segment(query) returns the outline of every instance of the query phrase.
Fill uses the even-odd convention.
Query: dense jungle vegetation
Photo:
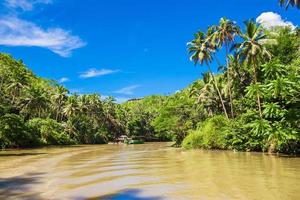
[[[287,27],[277,27],[270,29],[265,29],[252,20],[247,21],[244,27],[240,27],[232,21],[222,17],[219,24],[210,27],[204,32],[200,31],[195,34],[193,40],[188,43],[188,50],[195,65],[205,67],[206,71],[201,78],[186,88],[169,96],[154,95],[139,99],[131,100],[122,104],[117,104],[112,96],[103,100],[99,94],[72,94],[63,86],[53,81],[38,77],[23,64],[22,60],[16,60],[11,56],[4,53],[0,53],[0,144],[2,148],[32,147],[46,145],[89,144],[98,144],[113,141],[121,134],[145,136],[148,141],[175,141],[177,146],[188,148],[227,149],[245,151],[262,151],[291,153],[295,154],[300,153],[300,30]],[[218,73],[213,73],[211,63],[218,63]]]

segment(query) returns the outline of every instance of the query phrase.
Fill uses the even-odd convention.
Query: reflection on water
[[[167,143],[151,143],[140,145],[105,145],[83,146],[12,151],[0,151],[0,199],[111,199],[115,200],[124,199],[154,200],[169,199],[275,199],[300,199],[300,158],[295,158],[271,156],[259,153],[238,153],[227,151],[203,151],[199,150],[187,151],[173,148]]]

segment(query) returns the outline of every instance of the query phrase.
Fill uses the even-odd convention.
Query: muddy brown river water
[[[201,199],[208,200],[212,199],[223,200],[231,199],[246,200],[282,200],[286,199],[295,200],[300,200],[300,158],[273,156],[260,153],[251,153],[224,151],[183,150],[170,147],[170,143],[149,143],[140,145],[105,145],[58,147],[24,150],[16,150],[0,151],[0,199],[53,199],[57,200],[64,199],[117,199],[150,200],[173,199]]]

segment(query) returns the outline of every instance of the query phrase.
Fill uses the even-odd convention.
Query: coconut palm
[[[227,85],[230,102],[231,117],[234,117],[233,103],[232,92],[232,85],[231,81],[232,77],[230,77],[232,73],[232,70],[229,65],[229,57],[228,59],[229,49],[231,44],[234,40],[236,35],[238,35],[240,32],[239,28],[236,24],[236,23],[232,21],[225,18],[221,18],[218,26],[215,26],[214,39],[216,40],[216,44],[218,48],[223,48],[221,47],[225,46],[226,54],[227,81]]]
[[[198,32],[194,35],[195,39],[188,43],[189,48],[188,49],[188,50],[191,55],[190,59],[193,61],[195,65],[199,62],[200,65],[206,64],[207,67],[210,74],[213,79],[214,85],[217,91],[223,110],[226,117],[228,118],[228,116],[226,108],[224,103],[223,98],[219,89],[216,81],[211,69],[210,64],[211,63],[213,59],[212,57],[215,51],[215,44],[211,43],[210,40],[211,38],[206,36],[209,35],[212,35],[213,28],[209,28],[207,33],[206,35],[200,31]]]
[[[208,72],[207,72],[202,74],[203,78],[203,81],[197,81],[192,84],[190,91],[190,95],[189,97],[195,98],[196,102],[199,103],[204,106],[208,114],[208,116],[212,117],[215,112],[217,111],[220,106],[218,94],[216,90],[210,73]]]
[[[66,104],[63,110],[63,113],[69,118],[71,118],[75,116],[75,114],[79,112],[78,97],[79,96],[74,95],[69,97],[68,98]]]
[[[63,107],[67,99],[68,90],[64,87],[59,85],[56,85],[55,89],[52,95],[51,94],[52,106],[55,111],[55,118],[58,122],[59,118],[61,121],[61,115]]]
[[[240,62],[237,56],[238,55],[229,55],[228,58],[229,61],[228,66],[231,70],[232,89],[233,87],[237,93],[243,94],[245,87],[249,85],[251,81],[250,78],[249,73],[245,68],[243,65],[245,64]],[[226,70],[225,73],[227,73]]]
[[[255,84],[257,84],[258,80],[257,79],[257,69],[260,63],[264,60],[272,58],[270,53],[266,48],[264,44],[266,40],[267,36],[263,33],[261,26],[256,23],[252,20],[248,20],[250,21],[245,22],[246,28],[246,32],[241,34],[241,38],[244,40],[240,43],[235,44],[235,47],[237,47],[238,54],[241,61],[246,63],[250,66],[252,66],[253,82]],[[257,102],[259,110],[260,117],[262,117],[261,103],[261,99],[259,94],[257,94]]]
[[[300,8],[300,0],[279,0],[279,2],[281,6],[286,8],[286,9],[290,6],[294,7],[294,6],[298,8],[299,10]]]
[[[20,103],[21,107],[21,113],[25,114],[27,116],[38,117],[42,117],[43,111],[45,111],[47,109],[49,101],[47,94],[43,89],[38,86],[34,86],[36,87],[31,87],[26,89],[25,92],[25,96],[21,99]]]

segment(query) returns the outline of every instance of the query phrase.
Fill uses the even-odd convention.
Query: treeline
[[[142,128],[147,127],[146,133],[153,131],[156,136],[162,139],[170,139],[176,141],[176,145],[188,148],[226,149],[245,151],[264,151],[300,154],[300,30],[287,27],[277,27],[270,29],[265,29],[253,21],[246,22],[244,29],[240,29],[235,23],[222,17],[220,24],[209,27],[206,33],[200,31],[195,34],[195,39],[189,43],[189,51],[191,55],[191,59],[196,64],[205,65],[207,70],[202,79],[195,82],[185,89],[167,97],[157,96],[147,97],[141,100],[126,103],[122,106],[129,107],[131,115],[128,119],[135,129],[140,126],[137,132],[142,133]],[[210,66],[213,61],[218,65],[219,73],[215,76]]]
[[[7,54],[0,54],[0,144],[2,148],[13,147],[30,147],[44,145],[83,144],[105,143],[113,139],[124,131],[124,127],[120,122],[123,116],[119,109],[120,105],[115,103],[113,98],[109,98],[102,100],[99,94],[84,95],[70,94],[66,88],[53,81],[46,80],[35,76],[21,61],[17,61]]]
[[[271,29],[265,29],[258,24],[251,20],[245,22],[245,26],[242,30],[232,21],[222,18],[219,25],[209,27],[206,33],[200,31],[195,34],[195,39],[189,43],[189,51],[194,62],[207,66],[208,71],[204,76],[203,83],[194,84],[194,97],[204,106],[210,118],[203,122],[199,123],[197,129],[191,132],[183,142],[183,146],[190,148],[208,148],[262,151],[278,152],[299,153],[300,147],[300,30],[287,27],[275,27]],[[215,76],[210,69],[210,63],[214,60],[218,62],[220,74]],[[217,54],[221,50],[225,51],[225,63],[220,65]]]
[[[242,29],[229,19],[221,18],[220,24],[209,27],[205,33],[200,31],[195,34],[195,38],[189,43],[188,49],[195,64],[206,66],[207,71],[200,80],[196,81],[186,88],[170,96],[162,96],[156,95],[134,100],[121,104],[117,104],[112,97],[103,99],[97,94],[88,94],[82,95],[72,94],[64,87],[52,81],[35,76],[21,61],[17,61],[7,54],[0,54],[0,144],[2,148],[19,147],[30,147],[44,145],[79,144],[98,144],[113,141],[120,135],[143,135],[150,141],[175,141],[175,145],[190,148],[227,149],[246,151],[263,151],[293,153],[300,153],[300,30],[286,27],[278,27],[271,29],[265,29],[252,21],[248,21]],[[218,73],[214,74],[210,66],[213,62],[218,65]]]

